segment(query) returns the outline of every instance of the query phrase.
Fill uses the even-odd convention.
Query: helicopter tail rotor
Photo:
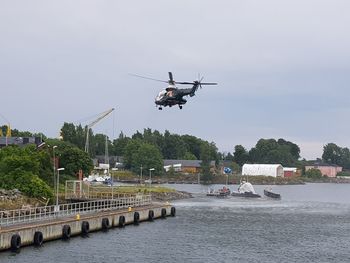
[[[202,88],[202,81],[204,78],[204,77],[203,75],[200,79],[200,75],[198,72],[198,83],[200,88]]]

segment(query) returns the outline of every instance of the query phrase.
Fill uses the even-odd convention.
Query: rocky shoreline
[[[22,192],[17,189],[10,190],[0,189],[0,201],[11,201],[23,198]]]
[[[43,205],[39,200],[34,198],[30,198],[22,194],[18,189],[14,189],[10,190],[0,189],[0,211],[4,210],[19,209],[30,206],[39,206]]]

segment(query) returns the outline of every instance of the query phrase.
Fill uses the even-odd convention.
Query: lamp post
[[[143,168],[141,164],[140,170],[141,168],[140,175],[140,185],[142,185],[142,172]]]
[[[56,175],[55,177],[56,169],[56,163],[55,152],[55,148],[57,148],[56,144],[55,146],[52,147],[53,151],[53,180],[54,184],[53,185],[55,190],[56,188]]]
[[[57,171],[57,177],[56,192],[56,212],[59,212],[58,195],[59,191],[59,172],[65,170],[65,168],[58,168]]]
[[[152,182],[151,175],[151,174],[153,170],[154,172],[155,168],[150,168],[149,171],[150,175],[149,182],[151,187]]]

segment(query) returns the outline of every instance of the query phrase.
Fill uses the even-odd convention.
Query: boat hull
[[[268,197],[276,199],[280,199],[281,198],[280,194],[276,193],[270,191],[265,189],[264,191],[264,195]]]
[[[250,192],[239,193],[237,192],[233,192],[232,191],[231,196],[239,197],[254,198],[259,198],[262,197],[258,194]]]
[[[220,192],[222,193],[216,192],[214,193],[207,193],[207,196],[212,196],[220,198],[226,197],[230,195],[229,193],[224,193]]]

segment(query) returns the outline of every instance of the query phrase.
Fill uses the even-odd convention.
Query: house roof
[[[283,167],[283,171],[287,171],[296,172],[297,170],[297,168],[293,167]]]
[[[314,166],[325,167],[342,167],[340,166],[335,164],[319,163],[315,162],[317,163],[305,165],[308,167]]]

